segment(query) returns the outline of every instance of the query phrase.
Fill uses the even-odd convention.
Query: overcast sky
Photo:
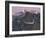
[[[12,9],[12,15],[16,15],[15,14],[20,12],[21,11],[27,10],[28,11],[32,12],[33,13],[38,13],[39,12],[40,14],[40,8],[38,7],[21,7],[15,6],[17,7],[13,6]],[[34,12],[31,11],[36,11]]]

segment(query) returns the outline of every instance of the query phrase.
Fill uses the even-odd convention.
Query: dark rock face
[[[24,14],[23,14],[19,16],[12,16],[13,21],[12,22],[12,27],[13,29],[11,30],[16,31],[29,30],[40,30],[40,13],[36,14],[35,13],[31,13],[27,11],[25,14],[25,17],[24,15]],[[29,21],[30,24],[28,24]],[[33,20],[34,20],[34,21],[33,22]],[[25,24],[25,22],[26,22],[26,23]]]
[[[31,22],[33,21],[33,14],[29,12],[26,12],[24,18],[23,17],[24,21]]]

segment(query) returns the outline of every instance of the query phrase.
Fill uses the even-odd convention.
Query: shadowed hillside
[[[22,11],[21,14],[16,15],[18,16],[12,16],[12,27],[13,29],[11,30],[15,31],[28,30],[40,30],[40,13],[38,13],[36,14],[31,12],[31,13],[27,11],[26,11],[24,15]]]

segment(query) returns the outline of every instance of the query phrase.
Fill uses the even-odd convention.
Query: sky
[[[25,7],[13,6],[12,9],[12,15],[15,15],[20,13],[21,12],[25,13],[24,10],[28,11],[32,13],[40,13],[40,8],[38,7]]]

